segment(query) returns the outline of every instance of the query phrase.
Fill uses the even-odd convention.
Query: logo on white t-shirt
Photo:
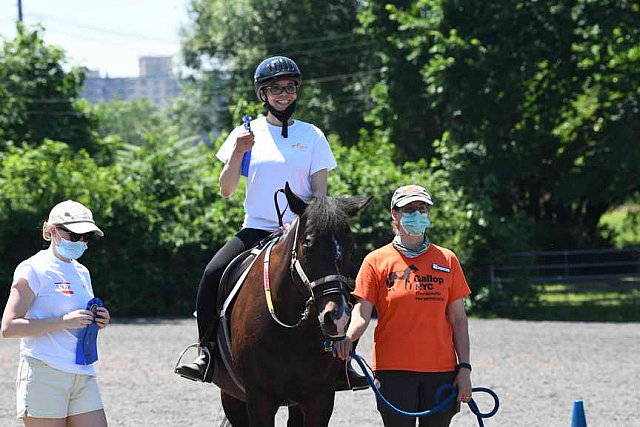
[[[291,146],[293,148],[299,150],[303,152],[306,152],[308,147],[303,143],[297,142],[296,143],[292,143]]]
[[[71,288],[71,283],[69,282],[56,282],[54,283],[55,287],[54,290],[59,293],[67,295],[72,295],[75,293]]]

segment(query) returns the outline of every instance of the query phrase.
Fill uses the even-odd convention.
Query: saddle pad
[[[219,286],[216,307],[216,313],[220,315],[222,307],[227,298],[235,286],[237,281],[245,270],[250,267],[257,254],[252,248],[238,255],[227,267],[223,273]]]

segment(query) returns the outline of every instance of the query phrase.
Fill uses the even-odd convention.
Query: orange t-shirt
[[[449,303],[469,295],[470,291],[457,257],[451,250],[431,244],[426,252],[415,258],[404,257],[391,243],[366,255],[357,277],[353,296],[365,299],[374,305],[378,314],[378,322],[375,329],[372,365],[373,370],[404,370],[420,372],[454,372],[457,362],[451,325],[446,315],[446,309]]]

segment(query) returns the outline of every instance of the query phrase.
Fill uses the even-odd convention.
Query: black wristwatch
[[[462,368],[466,368],[470,370],[468,371],[472,371],[472,367],[471,364],[462,362],[464,363],[459,363],[456,367],[456,372],[457,372]]]

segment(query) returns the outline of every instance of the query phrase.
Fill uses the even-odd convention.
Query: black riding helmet
[[[261,90],[276,80],[285,77],[290,78],[295,81],[297,85],[301,84],[302,78],[301,71],[295,62],[289,58],[284,56],[274,56],[264,60],[258,65],[254,74],[254,88],[256,95],[260,101],[264,102],[266,100],[261,97]]]

